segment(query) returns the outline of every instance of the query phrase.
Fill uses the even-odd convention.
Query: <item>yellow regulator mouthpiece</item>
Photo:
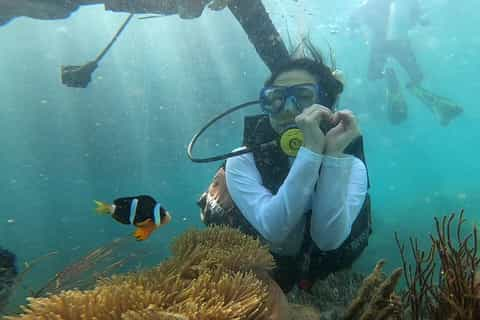
[[[296,156],[300,148],[303,144],[304,138],[303,134],[301,130],[297,128],[292,128],[285,130],[282,134],[280,138],[280,146],[283,152],[287,155],[292,157]]]

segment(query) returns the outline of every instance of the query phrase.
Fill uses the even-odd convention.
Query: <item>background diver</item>
[[[409,80],[406,86],[410,92],[422,102],[438,118],[441,125],[446,126],[453,119],[463,112],[463,108],[447,98],[435,94],[424,88],[421,84],[424,77],[413,50],[409,35],[409,31],[417,25],[428,25],[428,21],[424,16],[418,0],[365,0],[361,6],[354,11],[350,19],[350,28],[355,31],[363,24],[370,30],[370,55],[368,69],[368,80],[386,79],[386,95],[389,119],[392,123],[397,124],[407,119],[408,112],[401,85],[393,68],[385,68],[388,58],[394,58],[408,74]]]

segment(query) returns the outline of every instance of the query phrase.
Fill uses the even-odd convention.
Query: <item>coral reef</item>
[[[401,244],[397,234],[395,236],[403,263],[402,268],[397,268],[387,277],[382,272],[385,262],[379,261],[371,274],[364,279],[359,289],[360,276],[348,271],[331,275],[325,280],[317,281],[311,294],[297,291],[290,292],[288,299],[292,302],[320,307],[322,320],[358,319],[363,320],[371,319],[454,320],[480,320],[480,261],[479,250],[480,246],[475,224],[470,234],[462,230],[465,220],[461,211],[456,228],[453,225],[456,214],[435,219],[436,234],[430,236],[431,248],[427,251],[422,251],[419,247],[418,240],[410,237],[410,246],[413,258],[413,265],[409,264],[405,251],[405,247]],[[407,287],[402,294],[395,293],[395,289],[403,273]],[[352,293],[358,290],[357,295],[353,298]],[[351,304],[347,307],[349,300]]]
[[[400,298],[394,291],[403,271],[399,268],[393,271],[391,275],[387,277],[382,271],[386,261],[381,260],[376,265],[372,273],[366,277],[360,274],[345,270],[328,276],[326,279],[317,281],[312,289],[312,293],[308,294],[304,292],[289,292],[289,301],[313,307],[314,306],[319,309],[317,317],[311,319],[332,320],[349,320],[386,319],[401,319],[402,306]]]
[[[454,213],[441,219],[435,218],[436,235],[430,235],[431,246],[427,253],[419,248],[417,239],[410,238],[410,247],[414,262],[413,266],[408,264],[404,246],[400,242],[396,234],[396,240],[401,254],[407,287],[407,291],[404,298],[407,309],[406,315],[412,319],[425,319],[438,320],[442,319],[457,320],[467,320],[480,319],[480,292],[479,277],[480,257],[479,253],[477,229],[475,225],[470,233],[464,234],[462,227],[465,221],[463,209],[459,214],[456,229],[452,225],[456,217]]]
[[[263,306],[262,302],[266,300],[266,290],[263,284],[251,273],[239,274],[232,276],[225,274],[220,276],[207,272],[188,284],[180,281],[166,281],[160,290],[150,290],[138,285],[134,281],[98,286],[94,289],[85,291],[71,290],[45,298],[32,298],[28,307],[24,309],[25,314],[19,318],[13,317],[7,317],[6,319],[40,320],[53,318],[74,320],[87,319],[127,319],[142,315],[143,319],[152,319],[166,312],[196,319],[260,319],[267,311]]]
[[[217,319],[284,319],[288,311],[278,293],[282,291],[268,278],[267,272],[274,267],[273,258],[265,247],[256,240],[242,234],[237,230],[224,227],[214,227],[199,231],[189,231],[174,242],[172,248],[174,256],[153,269],[99,280],[94,290],[70,290],[42,298],[30,298],[27,306],[23,308],[23,315],[7,317],[5,319],[41,320],[54,319],[74,320],[87,319]],[[277,318],[272,318],[271,314],[276,312]]]
[[[400,300],[394,291],[402,274],[402,268],[395,269],[389,277],[385,278],[382,269],[385,263],[384,260],[380,260],[376,265],[373,271],[369,276],[365,278],[360,288],[356,297],[346,311],[344,317],[345,320],[356,319],[364,320],[377,319],[399,319],[402,311]]]
[[[82,320],[87,319],[108,320],[112,319],[131,320],[183,320],[187,319],[214,320],[234,319],[283,320],[397,320],[401,319],[424,320],[480,320],[480,279],[477,228],[465,235],[462,229],[464,222],[462,210],[454,229],[455,214],[435,220],[436,234],[430,236],[431,246],[428,251],[420,250],[417,238],[410,238],[410,246],[414,264],[408,263],[405,247],[395,234],[403,265],[387,276],[383,272],[385,261],[379,261],[371,274],[365,277],[350,271],[341,271],[315,283],[311,292],[293,291],[289,294],[290,305],[281,290],[269,275],[275,266],[273,258],[266,247],[256,240],[235,229],[219,226],[186,232],[172,243],[172,257],[150,269],[99,279],[92,290],[67,290],[40,298],[29,298],[29,304],[23,308],[23,314],[3,318],[7,320]],[[402,295],[396,293],[395,289],[403,273],[407,287]],[[102,252],[95,251],[85,262],[105,256]]]
[[[329,275],[324,279],[317,280],[314,284],[310,292],[294,288],[287,296],[290,303],[316,307],[319,311],[321,320],[333,320],[342,319],[345,309],[350,305],[362,283],[365,275],[349,270],[342,270]]]
[[[316,307],[312,306],[308,306],[297,304],[290,304],[289,307],[289,315],[288,319],[293,320],[317,320],[321,319],[324,320],[320,312]]]

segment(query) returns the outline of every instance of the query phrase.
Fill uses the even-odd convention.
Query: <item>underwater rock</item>
[[[312,288],[311,294],[297,288],[293,289],[288,295],[288,299],[291,304],[298,305],[304,305],[314,307],[319,310],[319,315],[322,320],[333,320],[342,319],[344,311],[349,305],[355,296],[362,283],[365,276],[359,273],[348,270],[344,270],[328,275],[325,279],[316,281]]]
[[[16,278],[18,273],[16,265],[16,256],[8,250],[0,248],[0,311],[5,307],[11,294],[12,289],[15,284]]]
[[[289,307],[290,311],[289,316],[289,320],[315,320],[324,319],[321,315],[319,310],[316,307],[307,305],[294,304],[290,304]]]

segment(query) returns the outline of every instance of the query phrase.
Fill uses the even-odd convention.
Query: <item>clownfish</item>
[[[171,214],[164,208],[153,197],[146,195],[140,195],[133,197],[123,197],[114,200],[113,204],[110,204],[95,200],[94,201],[96,205],[96,212],[103,214],[110,214],[114,219],[123,224],[128,224],[135,225],[136,229],[133,235],[139,241],[145,240],[158,228],[170,222],[171,220]]]

